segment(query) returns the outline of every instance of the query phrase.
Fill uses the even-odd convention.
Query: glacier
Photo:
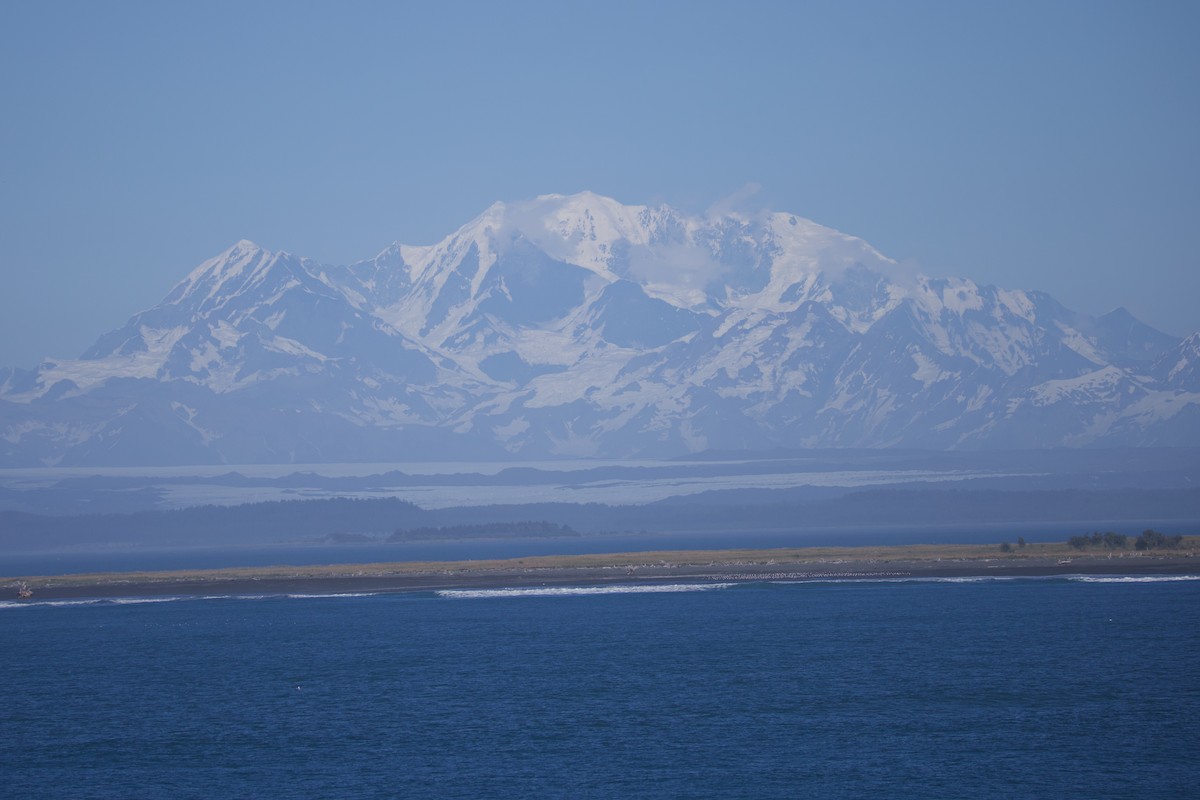
[[[381,462],[428,460],[670,457],[703,450],[827,447],[964,449],[1200,445],[1200,333],[1182,340],[1155,330],[1121,308],[1097,318],[1071,311],[1045,293],[981,286],[966,278],[932,278],[903,267],[858,238],[789,213],[687,215],[669,207],[628,205],[585,191],[493,206],[433,246],[393,244],[373,258],[347,265],[325,264],[243,240],[195,268],[158,303],[102,337],[76,360],[47,360],[34,370],[0,369],[0,467],[30,466]]]

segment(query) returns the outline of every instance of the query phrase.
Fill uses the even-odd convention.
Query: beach
[[[1062,575],[1180,575],[1200,572],[1200,537],[1186,537],[1180,547],[1162,551],[1078,551],[1059,544],[1034,544],[1005,553],[995,545],[916,545],[891,547],[785,548],[766,550],[667,551],[537,557],[497,560],[287,566],[10,577],[0,578],[0,599],[17,600],[18,586],[25,586],[31,599],[179,596],[205,596],[427,591],[447,589],[621,584],[663,581],[796,581],[982,577],[1028,577]]]

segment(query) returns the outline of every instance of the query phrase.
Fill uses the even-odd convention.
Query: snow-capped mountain
[[[1097,319],[1074,313],[1044,294],[911,274],[861,240],[790,214],[687,216],[667,207],[626,206],[589,192],[493,206],[441,242],[421,248],[395,243],[372,259],[344,266],[322,264],[243,241],[196,268],[159,303],[103,337],[76,361],[46,361],[36,371],[0,370],[0,465],[302,462],[502,457],[671,455],[708,448],[815,446],[978,448],[1200,443],[1200,333],[1182,341],[1154,330],[1120,309]]]

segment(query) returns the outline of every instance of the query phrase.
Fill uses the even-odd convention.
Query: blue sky
[[[666,203],[699,212],[751,186],[762,187],[743,203],[793,212],[866,239],[882,251],[933,275],[959,275],[1007,287],[1045,289],[1071,308],[1097,314],[1123,304],[1148,322],[1179,336],[1200,329],[1200,265],[1193,242],[1200,217],[1200,5],[1193,2],[670,2],[542,3],[14,2],[6,3],[0,33],[0,365],[33,366],[44,357],[75,357],[99,335],[161,299],[192,267],[241,238],[337,264],[371,256],[395,240],[422,245],[439,239],[495,201],[590,189],[628,203]]]

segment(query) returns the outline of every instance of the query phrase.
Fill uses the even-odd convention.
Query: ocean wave
[[[919,576],[897,577],[848,577],[844,578],[828,577],[794,580],[774,580],[769,583],[782,585],[819,584],[920,583],[943,583],[958,584],[1028,580],[1039,580],[1059,576],[1020,576],[983,575],[979,576]]]
[[[0,609],[46,607],[101,606],[110,605],[130,605],[173,602],[195,598],[183,596],[170,596],[166,597],[131,597],[42,600],[0,601]]]
[[[769,583],[784,585],[815,584],[888,583],[937,583],[960,584],[1009,582],[1014,581],[1066,581],[1084,583],[1103,583],[1110,584],[1194,581],[1200,580],[1200,575],[1102,576],[1048,574],[1046,575],[990,575],[968,576],[925,576],[862,578],[816,578],[804,580],[776,580]]]
[[[192,599],[186,596],[166,596],[162,597],[124,597],[108,598],[97,601],[99,604],[126,605],[148,604],[155,603],[173,602],[190,599]]]
[[[483,589],[439,590],[435,593],[440,597],[462,599],[496,598],[503,597],[556,597],[601,595],[708,591],[733,587],[735,583],[697,583],[693,584],[666,584],[569,587],[542,587]]]
[[[99,606],[116,606],[150,604],[190,601],[212,601],[216,600],[255,601],[278,599],[304,599],[347,598],[377,596],[380,592],[350,592],[346,593],[312,594],[180,595],[149,597],[120,597],[41,600],[0,601],[0,609]]]
[[[1069,580],[1076,582],[1089,583],[1149,583],[1191,581],[1200,581],[1200,575],[1165,575],[1143,576],[1070,576]]]

